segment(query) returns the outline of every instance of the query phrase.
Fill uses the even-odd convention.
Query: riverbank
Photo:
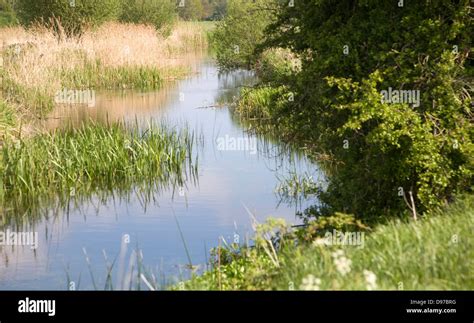
[[[175,289],[196,290],[470,290],[474,288],[473,262],[474,256],[472,234],[474,227],[474,196],[466,196],[449,206],[426,215],[418,221],[393,221],[376,227],[370,232],[365,232],[364,238],[355,245],[341,245],[324,239],[325,233],[334,233],[334,230],[323,230],[319,232],[320,237],[309,243],[299,239],[297,245],[293,244],[294,238],[281,243],[273,249],[267,240],[260,238],[263,232],[269,233],[274,225],[280,230],[286,227],[274,220],[272,225],[263,225],[255,237],[257,242],[253,249],[235,245],[224,246],[214,249],[212,261],[213,269],[182,284]],[[352,233],[339,229],[340,233]],[[305,227],[302,232],[309,232]]]
[[[42,27],[26,29],[22,27],[9,27],[0,29],[0,39],[2,56],[0,69],[2,77],[0,120],[1,136],[18,137],[35,131],[29,125],[32,119],[44,117],[56,104],[84,104],[84,102],[57,100],[58,93],[66,93],[90,91],[91,92],[103,89],[133,89],[150,90],[159,88],[164,82],[182,78],[190,72],[189,65],[186,59],[190,55],[202,55],[207,52],[207,31],[212,27],[209,23],[191,22],[178,22],[174,26],[169,37],[163,37],[151,26],[109,22],[96,29],[87,30],[81,37],[60,38],[52,31]]]
[[[58,106],[68,107],[72,111],[82,106],[91,108],[95,105],[96,91],[105,90],[131,90],[150,91],[162,87],[165,83],[181,79],[192,72],[190,61],[198,60],[207,53],[207,33],[213,24],[183,21],[176,23],[169,37],[164,37],[151,26],[111,22],[87,31],[79,37],[58,37],[57,33],[43,27],[26,29],[22,27],[7,27],[0,29],[1,56],[0,67],[2,82],[0,97],[0,214],[2,223],[24,214],[36,216],[42,204],[68,206],[71,200],[87,197],[102,189],[110,192],[115,189],[130,190],[142,183],[148,184],[148,192],[166,184],[182,186],[189,170],[194,173],[196,164],[191,165],[194,132],[180,131],[163,126],[150,125],[146,133],[139,124],[108,123],[104,124],[86,123],[74,129],[72,124],[64,124],[62,128],[49,132],[36,125]]]

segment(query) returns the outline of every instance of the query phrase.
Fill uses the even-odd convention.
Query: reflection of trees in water
[[[274,172],[278,182],[275,192],[280,204],[285,204],[289,206],[295,206],[296,211],[300,211],[300,207],[305,207],[305,202],[310,200],[317,204],[316,194],[320,190],[324,190],[326,181],[324,174],[319,164],[307,156],[302,148],[303,144],[298,142],[285,140],[274,126],[258,120],[247,120],[234,111],[232,103],[238,98],[241,88],[247,86],[254,86],[258,81],[254,73],[244,70],[239,70],[219,75],[219,92],[215,100],[220,103],[227,103],[230,110],[231,121],[236,127],[240,128],[249,139],[256,140],[258,155],[263,157],[268,168]]]
[[[88,107],[84,105],[63,105],[57,106],[49,116],[38,125],[40,129],[50,130],[72,126],[76,128],[91,120],[96,122],[105,123],[145,117],[148,117],[154,113],[166,110],[170,103],[178,99],[178,94],[175,89],[178,83],[170,83],[165,85],[158,91],[142,93],[135,91],[105,91],[97,94],[96,105],[93,107]]]
[[[231,103],[234,98],[238,96],[241,88],[255,85],[258,81],[253,71],[240,69],[230,72],[225,72],[219,73],[218,78],[218,91],[215,100],[217,103],[222,104]]]
[[[318,203],[316,194],[321,190],[324,190],[326,186],[326,178],[324,172],[317,161],[312,159],[306,155],[301,143],[296,142],[284,141],[281,136],[276,131],[275,127],[252,121],[246,120],[233,111],[230,112],[231,120],[235,125],[243,130],[244,135],[257,142],[257,152],[265,161],[267,168],[274,172],[277,179],[277,184],[275,188],[275,193],[279,202],[278,205],[283,204],[289,206],[294,206],[296,212],[300,211],[311,204]]]

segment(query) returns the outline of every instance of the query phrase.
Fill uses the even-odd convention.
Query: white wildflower
[[[332,253],[336,267],[340,274],[344,276],[351,271],[351,269],[352,261],[349,259],[345,257],[343,250],[338,250]]]
[[[352,261],[349,259],[343,256],[334,260],[337,269],[343,276],[345,275],[351,271],[351,267]]]
[[[336,259],[340,257],[344,256],[344,251],[340,249],[332,253],[332,257]]]
[[[303,278],[301,286],[300,284],[300,289],[303,290],[309,291],[310,290],[318,290],[320,289],[321,279],[315,277],[314,275],[310,274],[309,275],[304,278]]]
[[[377,289],[376,279],[377,279],[376,275],[372,271],[366,270],[364,270],[363,273],[364,274],[367,285],[367,290],[372,290]]]

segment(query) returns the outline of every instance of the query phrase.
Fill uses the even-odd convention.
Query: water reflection
[[[279,183],[278,178],[292,170],[299,174],[308,173],[319,174],[318,170],[299,152],[273,138],[257,136],[245,129],[226,107],[226,102],[238,93],[240,86],[251,86],[256,81],[252,72],[240,71],[221,75],[212,61],[204,60],[199,68],[199,73],[185,80],[169,84],[159,91],[149,93],[117,92],[98,92],[96,106],[91,108],[83,107],[79,108],[63,107],[55,112],[42,126],[48,129],[62,127],[68,120],[78,125],[91,118],[99,122],[109,122],[113,120],[164,120],[171,125],[188,124],[192,130],[202,135],[202,147],[198,155],[198,184],[181,187],[168,187],[143,195],[121,194],[120,190],[90,196],[68,210],[50,209],[42,220],[25,227],[19,224],[17,228],[38,231],[40,238],[38,250],[33,251],[20,248],[0,247],[5,264],[0,269],[0,289],[68,289],[68,282],[73,281],[79,289],[103,288],[107,283],[103,249],[111,260],[119,255],[123,234],[130,235],[130,249],[139,245],[146,263],[158,266],[157,271],[166,278],[180,276],[178,266],[189,262],[176,222],[177,218],[193,264],[205,264],[207,250],[216,245],[220,236],[231,240],[236,232],[243,238],[251,233],[251,220],[245,209],[250,210],[261,223],[269,216],[282,217],[293,223],[298,222],[294,212],[306,206],[303,201],[297,205],[279,204],[280,199],[275,189]],[[217,139],[226,138],[249,138],[256,141],[257,153],[244,149],[218,149]],[[87,250],[87,262],[82,248]]]

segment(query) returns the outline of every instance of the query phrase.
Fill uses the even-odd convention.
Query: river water
[[[186,124],[202,137],[202,146],[199,150],[198,182],[183,188],[166,190],[155,194],[156,202],[145,205],[139,198],[132,195],[125,200],[113,195],[105,199],[93,198],[72,211],[56,210],[53,216],[43,218],[29,229],[38,233],[38,248],[0,246],[0,290],[31,289],[62,290],[70,288],[81,289],[105,289],[108,264],[117,258],[112,281],[118,289],[129,266],[131,250],[139,248],[143,255],[143,262],[160,282],[166,283],[175,282],[188,275],[187,265],[189,261],[204,268],[210,248],[217,246],[221,237],[230,242],[237,240],[244,242],[252,233],[252,216],[261,223],[269,216],[285,218],[289,223],[299,223],[295,211],[305,207],[305,201],[295,205],[282,203],[275,191],[280,179],[290,172],[318,176],[317,168],[296,152],[281,149],[279,144],[246,132],[224,102],[239,94],[239,87],[254,84],[255,78],[251,72],[241,70],[221,75],[212,60],[204,59],[193,64],[194,73],[186,79],[168,84],[158,91],[145,93],[133,92],[113,92],[97,93],[95,107],[64,107],[56,111],[42,125],[48,129],[60,127],[69,122],[78,124],[90,118],[99,121],[156,119],[177,126]],[[4,232],[14,228],[3,227]]]

